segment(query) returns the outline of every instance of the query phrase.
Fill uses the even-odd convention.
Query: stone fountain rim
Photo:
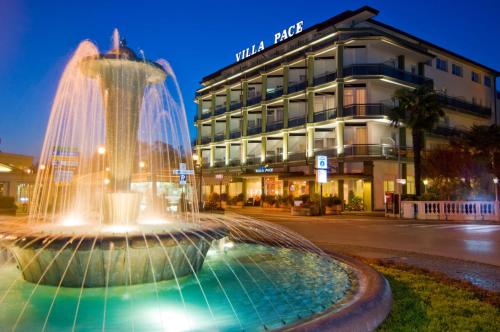
[[[391,289],[387,280],[378,272],[366,264],[352,257],[336,253],[327,252],[335,260],[344,263],[349,267],[354,278],[354,284],[352,290],[352,294],[346,298],[344,302],[340,302],[320,313],[275,330],[276,331],[339,331],[343,332],[354,331],[362,332],[367,331],[373,331],[384,321],[391,311],[393,299]]]

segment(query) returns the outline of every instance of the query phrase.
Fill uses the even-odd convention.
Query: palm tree
[[[424,147],[423,145],[425,132],[429,132],[436,127],[441,117],[445,117],[439,97],[430,85],[422,85],[412,90],[404,88],[396,90],[393,96],[396,106],[389,113],[389,118],[392,122],[392,125],[398,128],[402,125],[411,129],[413,141],[414,162],[415,174],[415,190],[418,197],[421,193],[421,153]]]

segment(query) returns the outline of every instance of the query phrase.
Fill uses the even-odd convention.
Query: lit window
[[[436,68],[443,71],[448,71],[448,65],[447,61],[440,58],[436,58]]]
[[[454,64],[452,64],[452,74],[457,76],[462,77],[463,75],[463,70],[461,66]]]
[[[472,71],[471,76],[471,80],[477,83],[481,82],[480,81],[480,77],[479,73]]]
[[[415,195],[416,191],[415,190],[415,181],[414,176],[407,176],[406,190],[406,194],[411,195]]]
[[[384,180],[384,192],[394,192],[394,181],[390,180]]]

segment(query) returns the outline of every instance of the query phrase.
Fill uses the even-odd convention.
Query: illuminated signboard
[[[303,26],[304,22],[300,21],[274,34],[274,44],[276,44],[299,33],[303,31]],[[258,43],[254,44],[250,47],[248,47],[235,54],[237,63],[238,62],[244,59],[265,49],[265,45],[263,40]]]

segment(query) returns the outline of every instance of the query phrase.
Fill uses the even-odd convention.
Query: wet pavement
[[[490,290],[500,292],[500,224],[482,224],[439,222],[407,220],[397,220],[374,216],[359,216],[353,215],[312,217],[292,216],[288,213],[256,208],[246,208],[237,212],[244,215],[277,223],[299,233],[326,250],[331,250],[367,258],[373,258],[408,264],[424,269],[443,273],[451,277],[469,281],[477,286]]]

